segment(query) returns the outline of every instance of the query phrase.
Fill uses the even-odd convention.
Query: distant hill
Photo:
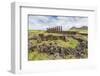
[[[80,33],[88,33],[88,27],[87,26],[83,26],[78,28],[77,27],[73,27],[68,30],[70,31],[76,31]]]
[[[73,27],[69,29],[71,30],[88,30],[88,27],[87,26],[83,26],[78,28],[77,27]]]

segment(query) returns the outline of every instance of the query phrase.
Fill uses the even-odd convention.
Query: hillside
[[[73,27],[68,30],[70,31],[76,31],[80,33],[87,33],[88,31],[88,27],[87,26],[83,26],[78,28],[77,27]]]

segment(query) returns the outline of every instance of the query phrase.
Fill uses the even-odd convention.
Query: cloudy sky
[[[49,27],[62,26],[63,31],[64,30],[67,30],[72,27],[75,26],[76,27],[87,26],[88,24],[88,17],[76,16],[39,16],[29,15],[28,19],[29,17],[29,30],[45,30]]]

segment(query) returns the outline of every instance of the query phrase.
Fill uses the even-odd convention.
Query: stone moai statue
[[[53,32],[53,26],[51,29],[51,32]]]
[[[55,34],[55,29],[56,31],[55,27],[53,29]]]
[[[49,32],[49,28],[47,28],[47,32]]]
[[[56,30],[56,26],[55,28],[54,26],[55,30],[54,29],[55,33],[57,29]]]
[[[48,32],[50,32],[50,28],[48,28]]]
[[[59,32],[59,26],[57,26],[57,32]]]
[[[57,32],[59,32],[59,26],[57,26]]]
[[[58,32],[60,32],[60,26],[58,26]]]
[[[60,30],[62,33],[62,26],[60,26]]]
[[[55,31],[54,29],[56,28],[52,28],[52,32],[56,32]]]
[[[49,32],[49,28],[47,28],[47,32]]]

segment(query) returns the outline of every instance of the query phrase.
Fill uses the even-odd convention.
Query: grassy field
[[[29,30],[28,33],[28,44],[32,43],[31,44],[32,46],[36,46],[43,45],[43,44],[47,45],[51,43],[51,44],[55,44],[55,42],[57,46],[65,48],[72,48],[73,49],[77,47],[79,43],[79,41],[71,37],[66,37],[66,41],[60,40],[62,39],[52,40],[47,40],[43,41],[40,39],[39,41],[38,35],[41,34],[48,35],[52,35],[57,36],[58,35],[59,36],[61,34],[57,33],[49,33],[43,30]],[[44,53],[38,52],[38,49],[32,48],[35,50],[33,51],[29,49],[28,52],[28,60],[51,60],[60,59],[64,59],[59,56],[55,57],[54,55],[50,55],[46,53],[42,52]],[[67,55],[66,54],[65,59],[75,59],[77,58],[73,55]],[[77,31],[83,33],[87,33],[87,30],[82,30],[84,31],[80,30],[69,30],[72,31]],[[86,55],[85,53],[84,58],[87,57],[87,53]],[[33,37],[37,39],[32,39],[30,38],[34,38]]]

